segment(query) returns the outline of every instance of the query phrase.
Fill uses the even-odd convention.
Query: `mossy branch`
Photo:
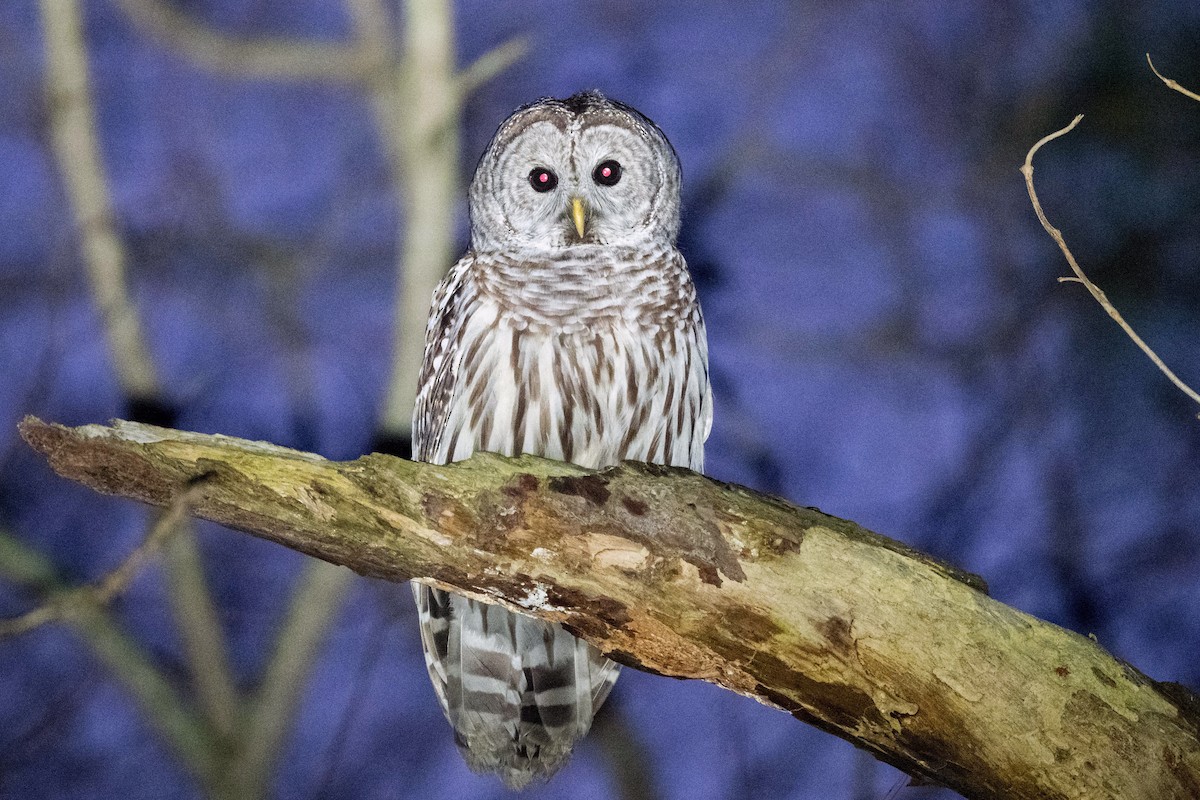
[[[840,736],[914,775],[951,787],[969,798],[1194,798],[1200,791],[1200,712],[1188,693],[1153,681],[1105,652],[1095,641],[1019,612],[987,596],[979,580],[847,521],[682,470],[628,463],[596,473],[558,462],[481,454],[453,466],[432,466],[375,454],[344,463],[263,443],[124,423],[68,428],[27,417],[20,432],[60,474],[103,492],[165,505],[181,486],[203,476],[192,502],[193,513],[368,575],[391,580],[418,579],[562,623],[625,664],[664,675],[707,680],[779,708]]]

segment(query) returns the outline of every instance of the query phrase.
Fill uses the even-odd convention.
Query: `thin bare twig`
[[[16,617],[0,620],[0,639],[18,635],[31,631],[45,624],[62,618],[64,614],[65,599],[70,596],[69,590],[60,595],[57,602],[46,602],[30,611]]]
[[[69,617],[80,605],[104,606],[126,589],[133,579],[162,546],[187,514],[190,502],[196,492],[193,486],[180,493],[176,499],[161,515],[138,546],[115,568],[92,585],[58,590],[40,606],[22,615],[0,621],[0,639],[31,631],[44,624]]]
[[[95,655],[124,686],[143,708],[151,724],[156,727],[186,765],[204,784],[216,773],[209,733],[203,722],[194,714],[176,689],[155,666],[147,654],[113,619],[106,609],[91,602],[79,604],[63,620],[82,638],[87,641]],[[46,594],[71,592],[49,560],[4,530],[0,530],[0,577]]]
[[[1059,282],[1077,282],[1082,284],[1111,317],[1134,342],[1171,381],[1177,387],[1196,403],[1200,404],[1200,395],[1175,375],[1131,327],[1108,299],[1103,291],[1086,276],[1070,251],[1060,231],[1049,223],[1034,189],[1032,159],[1036,152],[1045,144],[1073,130],[1083,117],[1081,113],[1067,126],[1042,138],[1028,151],[1025,161],[1020,170],[1024,176],[1028,192],[1036,214],[1043,227],[1058,245],[1072,269],[1074,276],[1060,277]]]
[[[0,572],[10,579],[48,591],[48,599],[32,611],[12,619],[0,621],[0,639],[31,631],[44,624],[59,621],[67,622],[89,643],[95,653],[138,700],[152,723],[174,747],[179,756],[203,784],[210,785],[218,773],[211,733],[131,637],[122,630],[105,611],[104,606],[124,591],[145,565],[182,526],[202,482],[198,481],[180,492],[150,528],[144,540],[118,566],[92,585],[80,587],[64,587],[50,563],[8,536],[0,536]]]
[[[1191,91],[1181,85],[1177,81],[1165,77],[1157,70],[1152,61],[1149,52],[1146,56],[1149,66],[1156,76],[1168,87],[1196,101],[1200,101],[1200,94]]]

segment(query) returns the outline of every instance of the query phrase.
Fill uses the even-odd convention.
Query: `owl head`
[[[593,90],[563,99],[546,98],[520,108],[501,125],[480,160],[470,190],[472,248],[475,252],[521,248],[556,250],[589,245],[634,245],[657,242],[673,243],[679,231],[680,164],[674,150],[659,128],[646,116]]]

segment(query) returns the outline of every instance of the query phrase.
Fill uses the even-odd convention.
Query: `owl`
[[[593,91],[561,99],[543,99],[516,110],[499,128],[479,162],[469,192],[471,247],[447,274],[434,296],[413,423],[413,452],[418,460],[445,465],[482,450],[510,456],[529,453],[599,469],[626,459],[700,470],[713,414],[705,328],[694,286],[675,242],[680,226],[680,166],[673,148],[658,127],[640,112]],[[419,584],[413,585],[427,667],[438,699],[469,767],[498,774],[513,789],[552,775],[566,762],[575,743],[584,736],[618,676],[619,666],[559,626]]]

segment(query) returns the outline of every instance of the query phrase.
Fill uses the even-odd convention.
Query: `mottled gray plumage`
[[[564,100],[545,99],[520,109],[501,125],[479,164],[470,189],[471,249],[451,270],[435,293],[413,426],[415,458],[435,463],[452,463],[480,449],[510,455],[533,453],[597,469],[627,459],[701,469],[712,412],[704,325],[693,285],[675,243],[679,225],[680,168],[675,153],[659,128],[637,111],[590,91]],[[574,743],[587,732],[620,667],[558,626],[414,583],[428,668],[438,697],[471,769],[498,773],[513,788],[552,774],[566,762]]]

